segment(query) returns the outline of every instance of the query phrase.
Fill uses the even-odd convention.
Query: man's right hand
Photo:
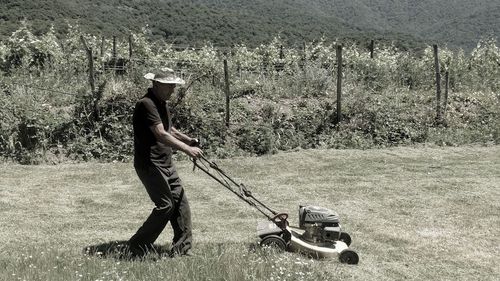
[[[162,123],[151,126],[150,128],[154,134],[157,140],[163,143],[168,146],[170,146],[175,149],[181,150],[189,156],[193,158],[200,158],[203,154],[202,150],[199,147],[191,146],[179,140],[169,133],[165,131]]]
[[[199,157],[203,156],[203,151],[198,147],[191,146],[193,147],[189,147],[185,152],[187,155],[191,157],[196,159],[197,158],[201,158]]]
[[[200,141],[196,138],[192,138],[189,143],[190,146],[199,147],[201,147],[201,145]]]

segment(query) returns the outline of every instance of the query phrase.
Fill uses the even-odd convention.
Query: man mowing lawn
[[[172,148],[182,151],[192,158],[199,158],[202,154],[202,150],[195,146],[199,141],[180,132],[172,126],[172,122],[167,101],[171,96],[177,84],[185,84],[184,80],[176,76],[172,69],[165,68],[154,73],[148,73],[144,77],[152,81],[152,88],[147,89],[147,94],[137,102],[133,116],[134,142],[134,166],[138,175],[155,206],[146,221],[129,240],[129,246],[133,257],[141,257],[148,253],[154,243],[169,221],[173,229],[174,235],[170,252],[170,256],[183,255],[188,255],[192,245],[192,233],[190,207],[175,167],[172,162]]]

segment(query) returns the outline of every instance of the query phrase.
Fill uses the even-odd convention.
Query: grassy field
[[[0,165],[0,280],[404,280],[500,280],[500,146],[484,147],[436,148],[401,148],[374,150],[313,150],[285,153],[257,158],[237,158],[217,161],[218,165],[251,188],[256,196],[276,209],[290,214],[292,224],[297,225],[298,204],[310,203],[337,210],[344,228],[353,238],[352,248],[360,255],[360,263],[356,266],[341,264],[336,260],[315,260],[293,253],[276,253],[252,249],[257,241],[255,229],[257,222],[262,219],[259,214],[200,171],[193,173],[189,162],[179,162],[178,166],[192,208],[195,240],[193,256],[171,259],[150,259],[140,262],[84,254],[83,248],[129,239],[153,208],[130,163],[99,164],[95,163],[49,166]],[[157,243],[168,244],[172,232],[168,227]]]

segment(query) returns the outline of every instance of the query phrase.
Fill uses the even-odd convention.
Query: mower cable
[[[267,206],[252,195],[251,191],[248,190],[245,185],[236,182],[223,171],[220,169],[216,163],[209,160],[206,157],[202,156],[201,159],[202,159],[208,163],[209,163],[210,167],[217,171],[227,184],[229,187],[229,183],[224,179],[226,178],[230,180],[233,184],[239,187],[240,191],[240,195],[251,198],[260,205],[269,211],[274,215],[277,215],[278,213]]]
[[[270,220],[274,219],[260,208],[263,207],[273,214],[276,218],[277,212],[271,209],[264,204],[253,196],[251,192],[242,184],[237,183],[223,171],[217,166],[217,164],[207,159],[203,155],[198,159],[191,159],[194,165],[193,170],[197,167],[205,173],[214,179],[233,193],[241,199],[251,206],[255,208]],[[210,167],[216,171],[219,176],[212,174],[207,166],[204,162],[208,163]],[[239,188],[239,192],[236,191],[226,179],[230,180],[231,182]],[[201,160],[203,161],[196,161]],[[255,204],[258,203],[259,205]]]

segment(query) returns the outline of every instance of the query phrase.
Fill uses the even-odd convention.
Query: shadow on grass
[[[95,256],[101,258],[109,258],[121,260],[154,260],[165,257],[170,257],[170,247],[158,245],[154,245],[143,254],[139,255],[134,254],[129,248],[128,241],[124,240],[119,241],[112,241],[99,244],[95,245],[86,246],[83,250],[83,254],[87,256]]]
[[[83,248],[83,254],[87,256],[93,256],[105,259],[112,259],[128,261],[155,261],[164,258],[172,258],[170,248],[169,246],[161,245],[154,245],[149,249],[148,249],[146,254],[142,255],[134,255],[130,249],[126,240],[118,240],[116,241],[111,241],[99,244],[87,246]],[[222,243],[204,243],[200,245],[203,251],[213,251],[215,255],[221,255],[232,245],[238,244],[243,245],[246,250],[250,253],[258,254],[259,253],[269,253],[269,249],[264,249],[255,243]],[[198,249],[194,249],[195,253]]]

